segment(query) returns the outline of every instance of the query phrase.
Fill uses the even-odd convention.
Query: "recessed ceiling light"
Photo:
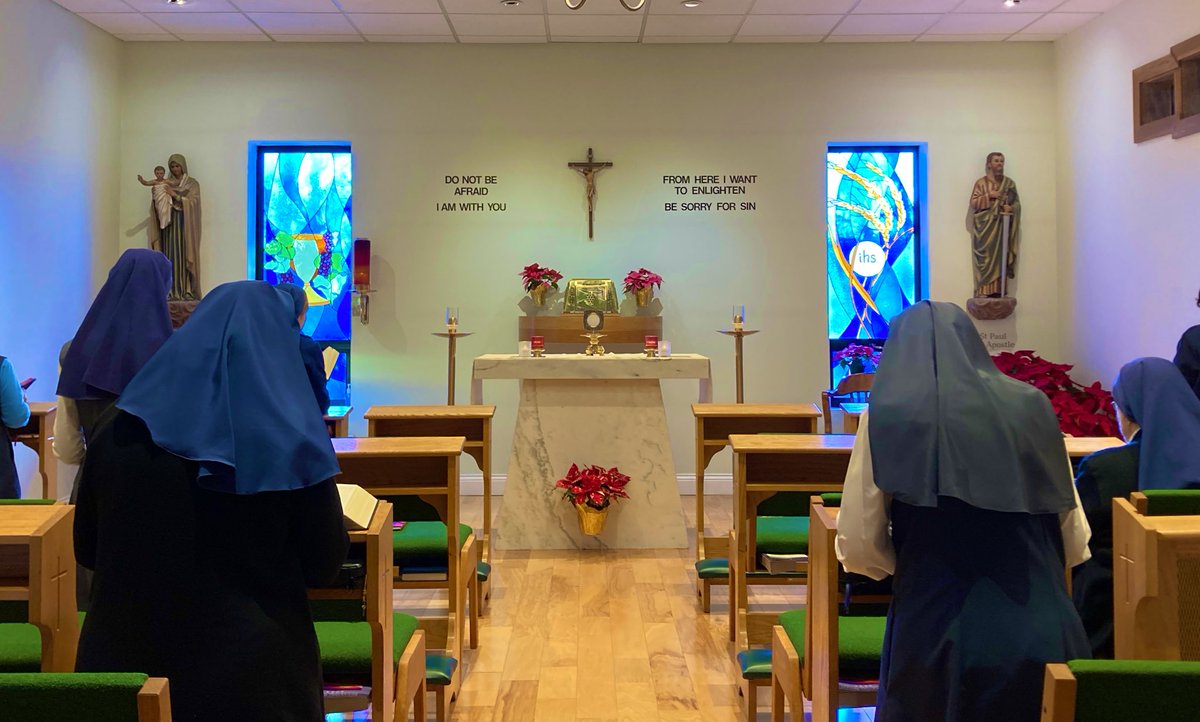
[[[682,0],[681,5],[686,8],[694,8],[698,7],[702,5],[702,0]]]
[[[182,6],[187,4],[188,0],[166,0],[167,4],[171,5]]]
[[[1010,8],[1014,7],[1019,4],[1020,4],[1021,0],[1004,0],[1004,6]]]
[[[521,4],[521,0],[501,0],[500,3],[502,6],[509,7],[516,7]]]

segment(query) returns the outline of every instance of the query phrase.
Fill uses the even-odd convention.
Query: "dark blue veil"
[[[1139,358],[1123,366],[1113,387],[1114,402],[1126,416],[1141,426],[1141,448],[1139,458],[1138,485],[1140,489],[1184,489],[1200,485],[1200,400],[1194,395],[1177,367],[1164,358]]]

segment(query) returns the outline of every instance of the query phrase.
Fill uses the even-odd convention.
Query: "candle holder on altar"
[[[644,341],[644,355],[648,358],[654,358],[658,356],[658,340],[657,336],[650,335],[646,335]]]
[[[530,336],[530,345],[531,355],[536,358],[540,358],[543,357],[545,348],[544,343],[544,336]]]
[[[593,332],[581,335],[588,340],[588,345],[585,349],[585,354],[588,356],[604,355],[606,352],[604,347],[598,341],[606,335]]]
[[[743,340],[745,336],[756,334],[759,330],[750,330],[745,328],[745,306],[734,307],[731,329],[720,330],[717,332],[724,335],[731,336],[735,339],[735,383],[736,403],[744,403],[743,351]]]
[[[446,332],[434,332],[434,336],[448,339],[448,361],[447,404],[451,406],[455,405],[456,346],[456,339],[472,335],[472,332],[462,332],[458,330],[458,308],[452,309],[448,307],[446,315]]]

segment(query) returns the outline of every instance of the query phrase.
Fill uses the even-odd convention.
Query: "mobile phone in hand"
[[[34,377],[30,377],[20,382],[20,386],[23,390],[27,390],[37,379]]]

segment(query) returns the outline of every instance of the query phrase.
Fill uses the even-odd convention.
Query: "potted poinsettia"
[[[554,269],[547,267],[542,267],[536,262],[525,267],[520,274],[523,280],[523,286],[538,307],[544,305],[545,295],[550,288],[558,289],[558,281],[563,278],[562,274]]]
[[[646,307],[653,296],[653,290],[655,286],[661,287],[663,280],[661,276],[643,267],[638,269],[629,271],[623,281],[625,293],[635,293],[637,306]]]
[[[833,359],[850,373],[873,373],[877,367],[881,356],[880,350],[870,345],[851,344],[834,354]]]
[[[1038,356],[1028,349],[1014,352],[1004,352],[992,357],[997,367],[1008,376],[1027,383],[1042,391],[1049,398],[1063,433],[1078,437],[1107,437],[1119,435],[1113,404],[1112,394],[1097,381],[1086,387],[1073,380],[1067,372],[1073,369],[1073,365],[1052,363]]]
[[[597,536],[602,532],[609,508],[613,500],[629,498],[624,488],[630,480],[629,476],[623,474],[615,467],[608,469],[595,465],[585,466],[581,469],[577,464],[572,464],[566,475],[556,482],[556,488],[563,489],[563,498],[573,504],[577,510],[581,532],[586,535]]]

